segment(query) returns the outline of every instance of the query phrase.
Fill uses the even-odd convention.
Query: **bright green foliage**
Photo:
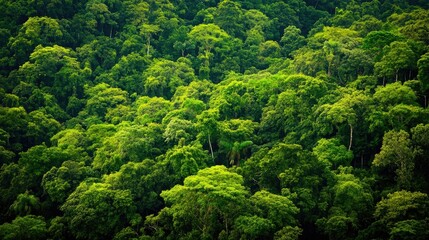
[[[24,239],[28,240],[33,239],[46,239],[47,229],[46,223],[43,217],[31,215],[27,215],[27,216],[15,218],[11,223],[6,223],[0,226],[0,235],[1,239],[9,240],[16,239]]]
[[[22,216],[28,215],[33,212],[39,210],[40,206],[40,202],[38,198],[26,192],[27,193],[19,194],[17,198],[14,202],[10,207],[10,210],[17,215]]]
[[[421,240],[426,239],[429,235],[429,233],[427,229],[427,224],[428,226],[427,220],[406,220],[398,222],[397,222],[391,230],[390,233],[390,239],[417,239]]]
[[[280,138],[285,136],[293,142],[297,142],[307,140],[313,134],[310,129],[313,124],[312,120],[308,117],[311,110],[317,103],[318,99],[326,93],[327,89],[326,83],[319,79],[317,79],[303,75],[291,75],[287,77],[280,75],[278,80],[280,89],[286,89],[275,98],[271,98],[264,110],[261,121],[261,127],[267,132],[274,132],[278,134]]]
[[[279,176],[283,171],[291,167],[298,162],[297,159],[299,152],[302,151],[302,146],[295,144],[288,144],[280,143],[272,148],[260,161],[258,164],[261,171],[261,178],[260,183],[262,188],[272,188],[276,189],[280,185]]]
[[[396,41],[387,46],[382,49],[385,53],[379,62],[374,65],[376,75],[380,77],[391,77],[395,76],[395,81],[398,81],[399,77],[399,70],[410,70],[415,68],[416,58],[415,54],[411,48],[409,47],[407,43],[403,42]]]
[[[140,98],[136,101],[137,111],[136,122],[140,124],[147,124],[155,122],[161,122],[164,117],[172,110],[172,106],[171,102],[161,97],[151,97],[145,96]]]
[[[27,131],[26,136],[35,144],[40,144],[43,142],[49,142],[49,139],[57,132],[61,129],[60,123],[51,116],[42,110],[36,110],[28,114],[29,121],[28,119]]]
[[[340,167],[339,169],[340,173],[335,176],[335,185],[330,189],[332,198],[330,202],[332,204],[330,207],[328,216],[317,220],[318,227],[328,235],[330,239],[343,239],[355,236],[360,227],[364,223],[360,221],[365,217],[366,209],[371,208],[373,199],[368,187],[359,179],[352,174],[350,174],[348,169]]]
[[[369,50],[368,52],[373,55],[374,55],[376,60],[380,60],[383,55],[384,49],[384,47],[388,46],[393,42],[400,40],[401,40],[402,37],[392,32],[386,31],[372,31],[364,38],[363,43],[363,48]]]
[[[161,191],[174,186],[176,180],[174,176],[169,174],[164,164],[157,164],[152,160],[147,159],[137,163],[129,162],[121,166],[120,170],[116,172],[103,177],[103,181],[108,184],[114,189],[128,191],[130,191],[134,202],[139,202],[136,206],[139,213],[146,215],[150,213],[153,213],[162,207],[162,201],[159,195]],[[140,224],[141,219],[137,217],[130,223],[134,225]]]
[[[197,136],[198,139],[202,142],[206,142],[206,138],[208,144],[210,148],[210,152],[213,160],[214,160],[214,156],[212,142],[216,140],[217,140],[219,133],[219,124],[217,121],[219,118],[219,111],[216,109],[211,109],[203,112],[199,115],[197,117],[197,125],[196,125],[199,132]]]
[[[75,53],[71,50],[57,45],[45,47],[38,45],[30,55],[30,61],[20,67],[19,71],[26,75],[26,80],[39,86],[48,86],[52,88],[51,93],[57,97],[57,99],[63,102],[69,97],[73,95],[81,96],[83,93],[83,82],[89,70],[88,69],[84,70],[80,68],[80,64],[75,57]]]
[[[98,183],[82,182],[77,188],[67,199],[61,209],[64,213],[64,217],[70,226],[70,230],[76,239],[91,239],[108,237],[119,231],[124,226],[135,217],[135,206],[132,200],[132,196],[129,190],[119,190],[111,189],[110,184]]]
[[[54,144],[60,148],[65,149],[69,148],[80,147],[84,145],[85,137],[81,129],[66,129],[61,131],[54,135],[51,139],[52,144]]]
[[[418,192],[410,192],[403,190],[388,195],[386,199],[384,199],[378,203],[376,207],[375,216],[388,224],[406,218],[409,213],[416,218],[420,218],[425,216],[427,210],[428,199],[427,194],[422,193]]]
[[[301,30],[295,26],[288,26],[288,27],[284,29],[284,33],[280,41],[280,42],[282,46],[282,52],[284,56],[288,56],[294,51],[300,48],[300,47],[304,46],[305,42],[305,38],[301,35]]]
[[[116,131],[116,127],[112,124],[96,124],[90,126],[85,133],[86,133],[86,139],[88,139],[91,143],[91,144],[87,149],[93,152],[94,151],[98,148],[101,147],[104,139],[113,135]],[[76,133],[79,134],[80,137],[80,133]],[[82,143],[80,139],[79,142],[81,142]]]
[[[400,84],[402,83],[396,82],[398,83],[387,84],[386,86],[377,88],[375,93],[374,96],[375,101],[381,104],[381,106],[387,107],[394,106],[400,104],[405,104],[414,105],[416,100],[416,96],[415,94],[410,87]]]
[[[17,150],[22,150],[22,144],[20,144],[21,141],[26,132],[27,128],[27,114],[24,108],[20,107],[8,108],[0,107],[0,125],[3,130],[9,135],[9,142],[12,144],[18,144],[21,146],[16,146]]]
[[[422,41],[429,44],[428,32],[428,28],[426,22],[429,18],[429,12],[427,9],[423,9],[419,8],[409,12],[398,14],[392,14],[388,20],[393,24],[399,26],[399,31],[408,37],[412,39]]]
[[[221,43],[230,37],[227,33],[218,26],[214,24],[201,24],[192,28],[188,35],[190,39],[198,43],[199,54],[198,57],[202,63],[200,66],[199,71],[200,79],[209,79],[210,71],[210,62],[213,55],[212,50]]]
[[[427,0],[335,0],[203,0],[46,0],[42,1],[0,0],[0,239],[289,239],[428,239],[429,143],[429,57],[429,4]]]
[[[162,59],[151,64],[144,74],[145,79],[144,84],[145,91],[151,96],[168,96],[166,97],[172,96],[178,87],[188,84],[195,79],[194,71],[190,65],[190,63],[187,59],[183,58],[175,62],[167,60]]]
[[[319,107],[316,111],[319,115],[318,120],[321,124],[320,130],[322,134],[331,133],[335,128],[338,130],[344,129],[345,127],[349,129],[348,146],[348,150],[352,150],[354,133],[355,126],[359,126],[361,120],[365,119],[368,110],[368,106],[370,103],[370,98],[366,94],[361,91],[353,91],[350,93],[345,93],[342,98],[333,104],[325,104]]]
[[[165,160],[171,167],[176,176],[180,179],[184,179],[188,176],[194,175],[200,170],[206,168],[211,165],[209,156],[207,152],[203,150],[201,145],[197,143],[197,145],[188,146],[190,145],[182,146],[179,145],[171,149],[167,152],[165,156]]]
[[[196,26],[190,31],[189,36],[190,38],[195,40],[199,45],[200,43],[201,48],[200,52],[205,54],[209,54],[212,49],[223,40],[228,37],[229,37],[227,33],[218,26],[214,24],[201,24],[197,26]]]
[[[262,190],[250,197],[250,203],[254,206],[256,215],[250,216],[246,216],[244,215],[237,218],[234,223],[235,228],[233,234],[235,238],[239,237],[249,239],[269,238],[273,238],[273,232],[275,232],[275,239],[297,239],[301,231],[299,227],[295,226],[296,223],[294,217],[298,213],[298,208],[293,204],[291,200],[286,197],[278,195]]]
[[[215,166],[204,170],[200,170],[197,175],[187,177],[184,181],[184,185],[178,185],[167,191],[162,192],[161,195],[170,207],[163,208],[159,215],[152,217],[147,220],[146,224],[150,226],[159,224],[165,221],[171,221],[171,226],[167,226],[166,230],[160,229],[155,233],[159,238],[172,237],[179,235],[188,237],[211,238],[216,238],[221,235],[228,234],[231,229],[231,225],[241,212],[245,210],[248,193],[242,185],[243,181],[242,177],[235,173],[230,172],[223,166]]]
[[[219,4],[214,14],[214,23],[230,35],[234,37],[240,37],[243,35],[244,21],[243,11],[240,5],[234,1],[228,0],[222,0]]]
[[[86,110],[89,115],[95,116],[101,119],[103,119],[109,109],[113,108],[120,104],[126,104],[128,101],[128,93],[118,88],[111,88],[107,83],[102,83],[86,90],[86,94],[87,94],[89,98],[86,104]]]
[[[163,138],[164,137],[166,142],[172,142],[177,143],[180,141],[191,141],[195,139],[195,127],[192,123],[192,122],[187,120],[176,118],[172,118],[167,125],[165,130],[163,134]]]
[[[62,161],[69,160],[70,155],[58,148],[54,147],[49,148],[45,145],[38,145],[31,148],[27,151],[20,154],[19,165],[24,169],[33,176],[40,177],[52,167],[61,165]]]
[[[229,164],[234,164],[239,165],[240,159],[245,157],[245,151],[253,144],[252,137],[257,126],[257,123],[247,120],[232,119],[228,121],[220,122],[219,128],[220,134],[219,144],[221,148],[221,151],[226,151]]]
[[[63,35],[58,20],[52,18],[46,17],[30,17],[22,26],[19,33],[16,37],[10,39],[10,44],[15,54],[16,65],[20,65],[28,58],[28,54],[30,54],[36,46],[40,45],[50,45],[60,39]]]
[[[64,203],[67,198],[74,190],[79,184],[83,180],[88,177],[94,176],[93,170],[89,167],[85,166],[84,163],[70,160],[70,161],[64,161],[60,167],[53,167],[43,175],[42,186],[45,192],[48,194],[52,201],[59,203]]]
[[[298,213],[299,209],[295,207],[292,201],[286,197],[273,194],[263,190],[262,191],[256,192],[250,199],[255,205],[258,208],[262,211],[262,216],[270,220],[274,224],[275,228],[279,229],[284,226],[287,225],[291,226],[295,225],[295,221],[294,216]]]
[[[383,140],[383,144],[380,153],[376,154],[373,163],[374,167],[389,167],[394,169],[397,176],[397,181],[399,189],[410,189],[412,186],[412,182],[414,167],[415,166],[414,159],[416,155],[416,150],[412,147],[410,138],[408,133],[402,130],[398,132],[396,131],[390,131],[385,134]]]
[[[159,125],[154,123],[153,123],[148,126],[133,125],[124,127],[111,136],[112,137],[105,138],[101,147],[97,149],[92,166],[96,169],[104,173],[108,173],[119,170],[120,166],[129,161],[138,162],[157,155],[162,147],[162,133]]]
[[[124,90],[131,94],[137,92],[143,92],[143,82],[141,76],[144,70],[148,64],[148,59],[134,52],[129,54],[121,57],[119,60],[109,71],[101,73],[97,78],[98,81],[102,81],[107,83],[114,87],[119,87]],[[126,43],[124,41],[124,46]]]
[[[330,166],[334,165],[334,167],[342,165],[344,166],[348,166],[353,157],[352,152],[348,150],[345,146],[341,144],[339,140],[335,138],[331,139],[325,139],[323,138],[318,141],[316,146],[313,149],[314,154],[317,156],[318,160]]]
[[[302,48],[295,53],[295,65],[298,71],[312,76],[321,71],[325,71],[328,76],[336,79],[340,84],[344,84],[344,75],[354,74],[349,72],[343,72],[340,66],[343,64],[351,64],[347,61],[357,57],[350,55],[354,53],[350,50],[357,48],[361,45],[362,41],[357,32],[347,28],[331,27],[324,27],[322,31],[315,34],[315,35],[308,39],[308,48]],[[356,64],[364,64],[364,62]],[[364,54],[362,51],[360,54]]]
[[[422,83],[424,87],[424,91],[425,90],[429,89],[429,73],[428,75],[429,69],[429,54],[427,53],[426,53],[419,59],[417,63],[418,69],[418,78]]]
[[[274,227],[273,223],[270,220],[256,216],[239,216],[235,221],[235,230],[243,237],[241,238],[252,239],[257,239],[261,237],[264,238],[264,237],[268,237],[270,232],[273,231]]]

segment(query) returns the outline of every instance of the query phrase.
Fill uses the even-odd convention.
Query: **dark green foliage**
[[[429,4],[422,0],[287,0],[189,0],[69,0],[17,1],[0,0],[0,239],[340,239],[428,239],[429,149]]]

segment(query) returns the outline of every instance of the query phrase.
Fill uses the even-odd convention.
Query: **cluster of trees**
[[[0,0],[0,210],[0,239],[429,239],[429,109],[429,2],[422,0],[349,0],[345,1],[299,0],[280,1],[212,0],[203,1],[161,0],[10,1]]]

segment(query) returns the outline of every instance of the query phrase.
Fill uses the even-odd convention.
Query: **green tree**
[[[425,53],[427,54],[422,55],[418,61],[417,63],[418,69],[418,80],[420,80],[423,86],[423,90],[428,90],[429,88],[429,73],[428,75],[429,69],[429,53]],[[427,106],[427,102],[425,102],[425,107]]]
[[[289,57],[293,51],[294,51],[304,46],[305,42],[305,37],[301,35],[301,30],[295,26],[289,26],[284,29],[284,32],[280,42],[282,46],[282,50],[283,56]]]
[[[195,79],[194,72],[189,61],[185,58],[180,58],[175,62],[168,60],[163,59],[155,60],[144,73],[143,76],[145,78],[144,83],[144,87],[147,94],[154,96],[164,97],[169,100],[173,95],[179,86],[187,85]]]
[[[168,122],[168,123],[163,134],[163,138],[164,137],[166,142],[172,142],[177,144],[179,141],[190,142],[194,140],[196,134],[194,134],[195,128],[195,127],[191,121],[186,120],[174,117]]]
[[[151,41],[154,35],[160,31],[160,26],[155,24],[153,24],[143,23],[140,28],[140,34],[143,35],[146,40],[146,55],[148,56],[150,55],[151,45]]]
[[[161,123],[163,118],[174,108],[171,102],[161,97],[153,97],[143,96],[138,98],[134,104],[137,109],[135,122],[142,124],[157,123]]]
[[[416,56],[412,49],[409,47],[407,43],[403,42],[396,41],[389,44],[391,45],[385,47],[383,50],[385,53],[379,62],[374,65],[375,69],[374,69],[377,76],[382,77],[390,77],[395,76],[395,81],[398,81],[399,77],[399,70],[406,70],[410,71],[416,67],[416,60],[417,62]]]
[[[136,205],[138,213],[143,217],[157,212],[165,205],[159,195],[162,191],[172,187],[176,184],[177,178],[174,174],[169,172],[165,164],[148,159],[146,159],[140,162],[129,162],[122,165],[119,171],[103,176],[103,182],[110,185],[112,189],[126,191],[130,191],[133,198],[134,203],[140,203]],[[137,216],[132,223],[133,226],[142,226]]]
[[[47,226],[44,218],[40,216],[29,215],[22,217],[15,218],[11,223],[5,223],[0,226],[0,237],[5,240],[20,239],[24,240],[37,239],[46,239],[47,231]]]
[[[182,180],[189,176],[197,174],[199,170],[207,168],[213,164],[210,160],[208,153],[202,149],[202,145],[198,144],[188,145],[182,146],[180,144],[176,146],[167,151],[165,155],[165,161],[172,169],[175,176]]]
[[[240,4],[234,1],[228,0],[220,1],[214,13],[214,23],[227,32],[231,36],[239,38],[243,37],[244,19],[243,11],[241,8]]]
[[[329,127],[325,128],[321,128],[322,134],[324,131],[328,131],[324,133],[332,133],[334,127],[339,130],[345,127],[343,126],[348,126],[349,133],[348,136],[348,150],[351,150],[353,145],[353,138],[356,134],[355,128],[359,122],[364,120],[368,111],[367,106],[370,105],[370,98],[364,93],[360,91],[352,91],[352,92],[344,94],[343,97],[333,104],[324,104],[319,107],[316,111],[320,114],[319,116],[320,122],[326,121],[333,125]]]
[[[38,198],[35,196],[28,193],[30,192],[24,192],[26,193],[19,194],[16,199],[12,204],[9,209],[15,214],[18,216],[22,216],[29,215],[36,212],[40,209],[40,202]]]
[[[101,120],[103,120],[108,110],[115,107],[120,104],[127,104],[129,100],[128,97],[128,93],[118,88],[114,88],[109,85],[105,83],[101,83],[97,85],[90,88],[87,88],[85,92],[88,98],[85,108],[86,112],[90,115],[95,116]]]
[[[59,22],[55,19],[48,17],[42,17],[32,16],[34,17],[29,17],[27,21],[23,24],[18,33],[16,37],[10,38],[9,43],[10,47],[14,53],[14,61],[16,61],[15,65],[19,66],[27,60],[30,53],[33,52],[34,48],[39,45],[52,45],[60,39],[63,35]]]
[[[105,238],[111,236],[120,231],[123,227],[128,225],[136,216],[135,212],[136,208],[133,201],[132,196],[129,190],[120,190],[112,189],[109,184],[101,183],[93,183],[83,181],[72,194],[70,194],[66,201],[61,207],[70,230],[73,235],[76,239],[88,239]]]
[[[148,158],[154,157],[160,154],[163,147],[162,131],[159,125],[152,123],[147,126],[135,125],[125,126],[120,129],[113,135],[103,140],[102,146],[96,150],[94,160],[92,163],[93,168],[99,170],[103,173],[110,173],[119,170],[123,164],[130,161],[134,162],[138,162]]]
[[[399,189],[403,189],[408,190],[412,188],[412,182],[415,163],[414,164],[414,159],[416,155],[417,151],[413,148],[410,137],[408,133],[402,130],[398,131],[390,131],[385,134],[383,140],[383,144],[380,153],[376,154],[373,162],[373,166],[378,167],[385,167],[394,168],[396,175],[396,179]]]
[[[351,167],[339,167],[339,173],[335,175],[333,186],[328,186],[331,193],[328,195],[333,199],[327,200],[330,205],[328,217],[319,218],[316,222],[317,226],[329,236],[329,239],[341,239],[350,238],[357,235],[358,230],[365,224],[365,220],[370,217],[368,209],[372,209],[373,199],[369,186],[351,173]]]
[[[248,194],[243,185],[243,180],[241,176],[235,173],[229,171],[223,166],[216,166],[198,171],[197,175],[187,177],[184,181],[184,185],[178,185],[167,191],[163,191],[161,195],[167,203],[167,207],[160,211],[158,215],[147,218],[146,223],[147,227],[156,226],[160,226],[155,229],[155,236],[161,238],[172,237],[180,235],[190,238],[217,238],[222,236],[227,237],[230,233],[235,220],[246,207],[246,198]]]
[[[213,145],[212,143],[217,140],[219,132],[218,127],[219,129],[218,123],[217,121],[219,117],[219,113],[217,109],[210,109],[203,112],[199,115],[197,117],[198,122],[197,123],[197,129],[199,130],[198,139],[202,139],[200,140],[204,143],[206,138],[210,149],[210,153],[213,160],[214,160],[214,154]]]
[[[143,92],[143,83],[141,79],[141,76],[149,64],[148,59],[135,52],[131,53],[121,57],[117,63],[108,71],[102,73],[96,77],[96,82],[103,82],[107,83],[113,87],[118,87],[122,89],[127,91],[129,94]]]
[[[378,222],[380,222],[385,228],[381,230],[388,233],[385,233],[392,239],[401,239],[405,234],[407,240],[410,236],[414,239],[425,239],[428,235],[427,229],[425,230],[419,231],[422,226],[427,224],[427,220],[425,220],[425,216],[427,216],[428,206],[429,203],[427,194],[419,192],[411,192],[403,190],[389,194],[379,202],[377,203],[374,215]]]
[[[84,164],[85,163],[69,160],[62,163],[60,167],[53,167],[43,175],[43,178],[41,183],[44,190],[49,196],[52,201],[60,204],[64,203],[67,198],[83,180],[87,178],[95,175],[92,169]]]
[[[59,131],[61,127],[60,123],[53,118],[53,117],[42,110],[36,110],[28,114],[29,121],[28,119],[27,131],[26,135],[33,144],[34,145],[42,144],[44,142],[49,143],[50,138]]]
[[[252,121],[248,120],[234,119],[230,119],[232,120],[224,121],[219,123],[219,133],[220,131],[219,141],[220,151],[226,153],[227,158],[227,162],[231,165],[235,164],[235,165],[239,166],[241,160],[246,158],[246,153],[249,147],[253,145],[253,136],[258,124]]]
[[[353,153],[340,143],[339,139],[334,138],[328,139],[323,138],[318,141],[316,146],[313,149],[313,153],[317,156],[318,160],[322,162],[335,168],[340,165],[347,166],[349,165],[353,157]]]
[[[230,37],[227,33],[218,26],[214,24],[199,24],[201,25],[194,26],[189,33],[189,38],[198,43],[199,53],[199,57],[203,63],[200,67],[200,75],[199,73],[201,79],[208,79],[210,70],[210,60],[213,54],[212,51],[215,47]]]

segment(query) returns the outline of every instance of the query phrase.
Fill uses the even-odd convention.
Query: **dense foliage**
[[[0,0],[0,239],[429,239],[429,67],[429,2],[424,0],[347,0],[337,1],[315,0],[208,0],[204,1],[188,0],[72,0],[54,1]]]

